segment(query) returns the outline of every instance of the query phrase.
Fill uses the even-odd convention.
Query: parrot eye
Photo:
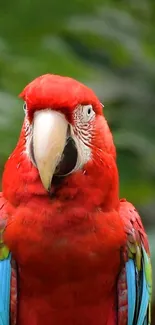
[[[25,113],[26,112],[27,106],[25,102],[23,105],[23,109]]]
[[[90,115],[91,114],[91,110],[92,110],[90,106],[87,111],[87,114]]]
[[[91,120],[95,115],[95,113],[93,109],[92,105],[85,105],[84,107],[83,105],[82,112],[82,116],[83,122],[87,122]]]

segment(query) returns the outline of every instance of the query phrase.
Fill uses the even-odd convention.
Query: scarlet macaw
[[[112,136],[102,111],[103,107],[93,91],[77,81],[70,78],[47,74],[40,77],[31,82],[23,91],[20,96],[24,101],[25,119],[17,146],[7,161],[3,175],[2,186],[2,192],[0,196],[0,325],[117,325],[150,325],[151,289],[151,267],[148,240],[139,215],[133,205],[124,199],[119,200],[119,181],[116,163],[116,153]]]

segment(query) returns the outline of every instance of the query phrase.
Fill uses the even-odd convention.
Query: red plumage
[[[102,114],[102,108],[100,103],[98,99],[92,90],[86,86],[75,80],[71,78],[55,75],[48,74],[39,77],[34,80],[29,84],[28,84],[20,95],[20,97],[24,99],[27,103],[29,110],[29,117],[32,121],[34,111],[46,108],[51,108],[55,110],[59,110],[63,111],[71,122],[71,114],[77,105],[82,104],[92,104],[97,114]]]
[[[28,159],[25,150],[25,123],[18,144],[6,165],[3,177],[3,194],[8,203],[6,210],[8,221],[4,235],[4,239],[18,264],[19,279],[18,286],[19,293],[17,325],[41,325],[45,323],[49,325],[115,325],[117,321],[117,280],[122,264],[120,250],[126,245],[126,234],[120,213],[118,174],[115,157],[115,149],[110,131],[104,118],[101,114],[102,108],[100,102],[92,91],[85,86],[69,78],[49,75],[45,75],[35,80],[26,87],[20,96],[27,102],[29,118],[32,122],[34,111],[47,108],[57,109],[64,113],[70,122],[72,121],[72,113],[75,107],[81,104],[92,104],[96,113],[94,140],[92,148],[92,158],[82,169],[68,176],[63,182],[63,186],[53,189],[57,194],[51,198],[43,187],[37,170]],[[128,214],[125,219],[128,221]]]

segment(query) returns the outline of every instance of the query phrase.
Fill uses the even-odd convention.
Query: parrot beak
[[[61,159],[62,155],[66,142],[68,123],[64,115],[58,112],[48,109],[46,110],[39,111],[34,114],[33,135],[33,153],[36,165],[38,169],[42,183],[45,189],[49,191],[51,186],[51,181],[57,166]]]

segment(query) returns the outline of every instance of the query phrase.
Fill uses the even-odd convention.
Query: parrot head
[[[85,186],[94,188],[98,187],[103,192],[107,193],[112,190],[114,183],[115,185],[116,196],[118,196],[118,176],[116,164],[116,153],[112,135],[103,114],[103,106],[98,99],[92,90],[72,78],[48,74],[37,78],[27,85],[20,95],[24,102],[25,119],[19,141],[15,150],[10,158],[12,162],[8,162],[5,169],[3,180],[3,187],[7,187],[5,180],[8,167],[16,169],[16,183],[18,178],[18,188],[15,194],[24,183],[24,192],[28,191],[28,183],[35,183],[37,179],[47,195],[51,193],[56,188],[56,184],[68,186],[72,183],[72,187],[76,186],[79,180],[78,186],[84,187]],[[16,168],[12,163],[16,162]],[[34,192],[38,193],[35,188]],[[26,179],[24,175],[27,175]]]

